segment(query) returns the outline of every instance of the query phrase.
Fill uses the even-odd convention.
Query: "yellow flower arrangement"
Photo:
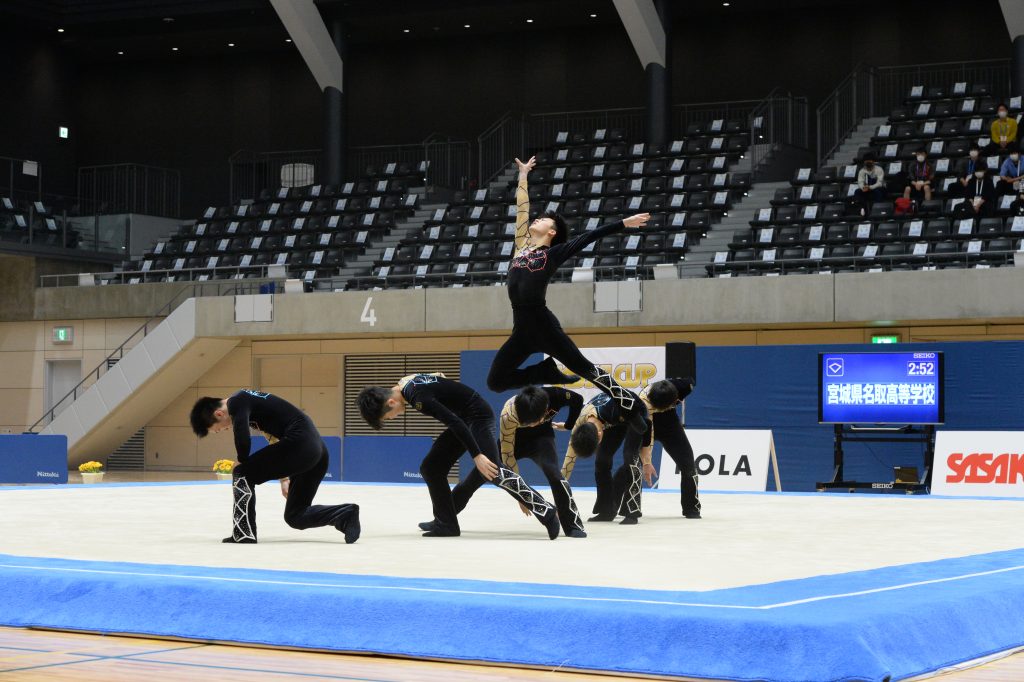
[[[83,473],[98,473],[102,471],[103,467],[101,463],[94,461],[90,461],[82,464],[78,467],[79,471]]]
[[[231,473],[234,467],[234,463],[232,460],[220,459],[213,464],[213,471],[216,473],[222,473],[226,474]]]

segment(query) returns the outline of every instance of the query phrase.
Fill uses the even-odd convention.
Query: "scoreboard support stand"
[[[850,493],[859,489],[893,491],[902,491],[907,494],[926,493],[930,490],[935,446],[935,425],[916,426],[912,425],[887,427],[875,426],[859,426],[847,424],[834,424],[834,473],[831,481],[817,483],[816,488],[818,492],[840,489],[848,489]],[[907,443],[919,442],[925,444],[924,465],[920,479],[917,483],[895,482],[863,482],[844,480],[844,454],[843,445],[850,442],[872,442]]]

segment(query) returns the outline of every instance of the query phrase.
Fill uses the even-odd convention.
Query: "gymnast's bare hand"
[[[477,470],[484,476],[486,480],[491,481],[495,479],[499,472],[498,466],[482,453],[474,456],[474,460]]]
[[[643,465],[643,472],[644,478],[649,488],[653,486],[653,482],[656,477],[656,472],[655,468],[652,463],[647,463]]]
[[[628,217],[623,220],[623,224],[628,228],[633,228],[644,227],[650,219],[650,213],[643,213]]]
[[[567,430],[564,422],[552,422],[551,425],[554,430],[564,431]]]
[[[520,502],[519,506],[524,515],[528,517],[532,515],[532,513],[529,508],[524,503]]]
[[[536,157],[532,155],[528,161],[524,162],[517,158],[515,158],[515,162],[518,167],[520,176],[524,177],[533,169],[536,164]]]
[[[281,490],[283,497],[287,498],[289,493],[290,485],[290,479],[285,478],[280,480]]]

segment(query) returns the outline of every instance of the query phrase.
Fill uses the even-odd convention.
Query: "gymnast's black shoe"
[[[258,540],[250,538],[244,538],[236,540],[232,535],[223,539],[221,543],[244,544],[256,544]]]
[[[439,522],[435,520],[431,529],[423,533],[423,537],[459,537],[461,533],[459,526],[450,526]]]
[[[351,544],[355,542],[359,539],[361,532],[361,526],[359,518],[359,510],[357,505],[352,505],[355,507],[350,516],[336,526],[337,529],[344,534],[346,544]]]
[[[553,357],[548,357],[536,366],[537,372],[538,383],[554,385],[573,384],[580,380],[579,376],[575,374],[565,374],[559,369],[555,360]]]
[[[437,524],[436,520],[432,520],[427,522],[420,522],[417,526],[423,531],[430,531],[434,530]]]
[[[623,518],[619,525],[634,525],[638,524],[638,517],[634,515],[630,515]]]
[[[586,532],[577,528],[573,528],[565,533],[566,537],[573,538],[586,538],[587,534]]]
[[[701,519],[702,517],[699,511],[689,511],[691,512],[684,511],[683,516],[688,519]]]
[[[547,528],[549,539],[553,540],[557,538],[561,529],[556,509],[552,506],[541,520],[542,524]]]
[[[587,522],[609,522],[614,521],[616,515],[612,514],[601,513],[596,515],[589,518]]]

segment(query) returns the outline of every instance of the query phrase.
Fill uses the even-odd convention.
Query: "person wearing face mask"
[[[977,169],[982,169],[986,168],[986,163],[985,159],[981,154],[980,148],[977,143],[972,143],[970,147],[968,157],[960,160],[957,165],[956,174],[959,184],[960,196],[964,195],[967,186]],[[951,190],[956,188],[954,185]]]
[[[1016,142],[1017,132],[1017,121],[1008,115],[1008,107],[1004,104],[1000,104],[997,109],[997,118],[991,123],[991,139],[993,144],[997,145],[1001,149],[1005,149],[1012,144]]]
[[[932,183],[934,176],[934,169],[927,161],[927,154],[923,151],[918,151],[915,156],[915,160],[908,166],[907,183],[902,197],[919,202],[923,199],[929,201],[932,197]]]
[[[1024,216],[1024,189],[1021,189],[1016,198],[1011,204],[1009,208],[1010,214],[1011,217]]]
[[[876,157],[872,152],[864,155],[864,165],[859,171],[857,177],[857,189],[854,197],[861,205],[861,214],[866,213],[867,205],[874,202],[885,200],[884,180],[885,176],[883,169],[876,163]]]
[[[1010,152],[1008,157],[1003,163],[1000,169],[1000,189],[1002,194],[1018,194],[1024,184],[1024,161],[1020,157],[1020,152],[1018,146],[1014,145],[1009,148]]]
[[[978,168],[965,188],[965,210],[968,214],[983,217],[991,215],[996,198],[996,193],[991,179],[987,177],[987,171],[983,168]]]

